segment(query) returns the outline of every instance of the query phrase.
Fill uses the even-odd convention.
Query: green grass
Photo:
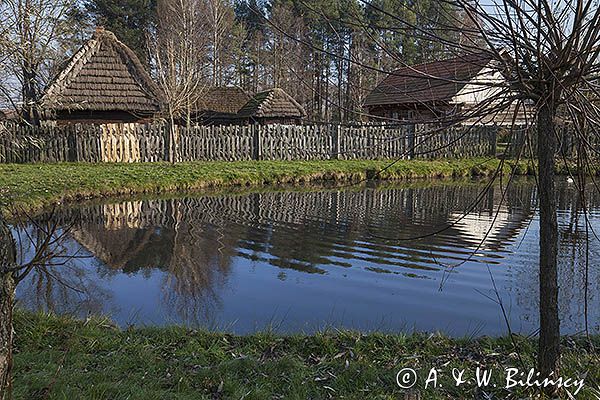
[[[95,318],[84,322],[67,318],[18,311],[15,316],[17,337],[14,375],[15,399],[310,399],[402,399],[405,392],[396,385],[396,372],[407,367],[417,369],[422,399],[459,399],[476,398],[476,385],[468,382],[457,388],[452,379],[452,368],[466,369],[465,376],[472,378],[478,365],[492,371],[492,383],[485,392],[494,393],[496,399],[515,399],[532,398],[534,392],[525,390],[505,391],[505,368],[521,366],[510,340],[506,338],[467,340],[449,339],[443,336],[364,334],[349,332],[321,333],[310,336],[279,336],[269,333],[241,336],[173,328],[152,328],[119,330],[106,320]],[[594,399],[600,377],[598,354],[590,350],[590,344],[582,339],[564,339],[561,375],[565,377],[578,377],[587,372],[586,386],[576,399]],[[524,368],[528,370],[534,363],[535,342],[516,336]],[[431,367],[439,370],[438,389],[422,389]],[[593,346],[600,346],[600,338],[592,338]]]
[[[293,161],[203,162],[172,164],[167,163],[121,164],[60,163],[56,164],[0,164],[0,207],[16,206],[30,211],[59,202],[94,197],[149,193],[155,194],[177,191],[186,191],[218,186],[233,185],[291,184],[326,180],[347,181],[358,181],[367,177],[368,172],[378,171],[389,165],[391,161]],[[465,159],[461,160],[420,161],[410,160],[400,161],[381,173],[381,179],[440,178],[491,175],[499,165],[499,159]],[[517,173],[524,174],[530,172],[525,162],[517,165]]]

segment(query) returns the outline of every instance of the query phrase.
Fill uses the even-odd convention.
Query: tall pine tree
[[[94,19],[97,25],[103,26],[114,33],[120,41],[124,43],[133,50],[144,64],[148,65],[150,58],[147,43],[147,34],[152,28],[156,19],[156,0],[85,0],[85,9]]]

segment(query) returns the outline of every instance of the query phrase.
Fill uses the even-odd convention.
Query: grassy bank
[[[311,161],[207,162],[185,163],[173,165],[166,163],[140,164],[96,164],[72,163],[50,164],[0,164],[0,207],[17,206],[32,210],[58,202],[83,198],[126,194],[163,193],[172,191],[193,190],[209,187],[231,185],[253,185],[308,182],[325,180],[356,181],[366,178],[368,174],[390,165],[389,161],[357,161]],[[491,175],[499,165],[498,159],[466,159],[460,160],[417,161],[400,161],[381,173],[381,179],[441,178]],[[519,174],[529,173],[526,163],[520,163],[517,167]]]
[[[81,322],[66,318],[18,312],[16,316],[17,337],[14,378],[16,399],[326,399],[402,399],[405,392],[396,385],[396,374],[403,368],[410,367],[418,371],[421,399],[453,399],[484,398],[473,383],[466,383],[457,388],[452,379],[452,368],[466,369],[465,376],[472,379],[478,365],[492,372],[492,380],[485,392],[493,394],[495,399],[520,399],[533,397],[531,390],[505,390],[505,368],[512,367],[523,369],[509,339],[452,340],[441,336],[362,334],[348,332],[324,333],[311,336],[278,336],[266,333],[243,337],[174,328],[155,328],[120,330],[105,320],[97,319]],[[598,354],[593,354],[584,340],[565,339],[561,375],[565,377],[578,377],[587,372],[586,386],[576,399],[597,399],[600,377]],[[517,337],[524,368],[528,370],[534,363],[534,341]],[[423,390],[424,384],[431,367],[439,370],[438,388]],[[600,338],[593,338],[594,346],[600,346]]]
[[[16,346],[14,378],[15,399],[402,399],[405,393],[396,383],[396,374],[403,368],[411,367],[418,371],[421,399],[453,399],[486,398],[472,381],[457,388],[452,378],[452,368],[465,369],[465,377],[472,379],[476,368],[480,366],[492,372],[493,380],[484,392],[493,394],[495,399],[531,398],[534,392],[519,388],[505,390],[505,368],[516,367],[526,371],[535,364],[535,342],[517,337],[519,357],[510,339],[453,340],[441,336],[362,334],[349,332],[326,333],[307,336],[294,335],[282,337],[267,332],[244,337],[174,328],[117,329],[108,321],[95,318],[84,322],[66,318],[20,312],[16,314]],[[357,181],[389,164],[384,161],[322,161],[318,162],[215,162],[176,164],[78,164],[0,165],[0,205],[6,210],[12,205],[34,210],[57,202],[92,197],[150,193],[155,194],[219,186],[294,183],[328,180]],[[382,179],[461,177],[491,175],[498,166],[499,160],[470,159],[439,161],[402,161],[381,174]],[[585,339],[565,339],[561,376],[575,378],[587,373],[585,390],[576,398],[598,400],[600,379],[599,356],[592,350],[600,345],[600,338],[594,338],[592,347]],[[424,390],[424,384],[431,367],[439,370],[437,387]],[[530,172],[524,162],[515,167],[519,175]]]

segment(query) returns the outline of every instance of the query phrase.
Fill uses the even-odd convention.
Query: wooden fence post
[[[408,144],[409,148],[408,149],[408,159],[414,159],[415,157],[416,134],[417,129],[415,124],[412,124],[407,126]]]
[[[333,131],[332,145],[332,149],[331,158],[336,160],[340,159],[340,142],[342,134],[342,126],[338,124]]]
[[[79,160],[77,160],[77,156],[76,139],[74,131],[73,126],[67,126],[67,133],[68,157],[66,161],[73,162],[75,162]]]
[[[262,158],[261,137],[260,131],[261,126],[252,123],[251,128],[253,140],[253,147],[254,151],[253,158],[255,160],[261,160]]]
[[[170,138],[171,134],[169,125],[170,124],[166,123],[165,124],[161,124],[159,127],[163,141],[164,142],[160,144],[163,150],[163,160],[161,161],[170,161],[170,146],[171,146],[170,142]]]
[[[492,129],[490,141],[491,139],[491,150],[489,155],[494,156],[496,155],[497,151],[497,146],[498,134],[499,126],[495,125],[489,129]]]

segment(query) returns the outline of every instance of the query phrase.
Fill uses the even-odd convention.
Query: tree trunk
[[[37,107],[38,97],[36,82],[38,65],[33,61],[37,58],[32,36],[32,27],[35,32],[35,27],[31,26],[32,22],[31,20],[33,8],[30,0],[26,0],[24,4],[20,4],[19,15],[21,35],[21,51],[22,63],[21,67],[23,76],[22,98],[23,104],[22,109],[23,117],[26,121],[35,126],[39,125],[40,118]]]
[[[167,154],[168,161],[174,164],[177,162],[178,144],[178,131],[175,122],[174,114],[171,110],[167,126],[168,132],[168,156]]]
[[[11,234],[2,217],[0,217],[0,400],[10,399],[11,395],[11,379],[12,357],[13,335],[13,311],[15,287],[12,272],[8,270],[15,264],[15,249]]]
[[[540,226],[540,234],[539,245],[540,249],[539,270],[539,281],[540,327],[538,357],[538,370],[543,377],[549,376],[551,372],[557,373],[559,354],[560,331],[559,326],[558,303],[558,284],[557,261],[558,229],[556,211],[556,201],[554,179],[555,157],[557,145],[554,122],[555,110],[551,105],[546,104],[539,111],[537,128],[538,132],[539,192]]]
[[[39,113],[37,107],[38,96],[37,96],[35,71],[31,65],[25,61],[23,69],[23,91],[22,95],[23,99],[23,118],[32,125],[37,126],[39,125],[40,119]]]

